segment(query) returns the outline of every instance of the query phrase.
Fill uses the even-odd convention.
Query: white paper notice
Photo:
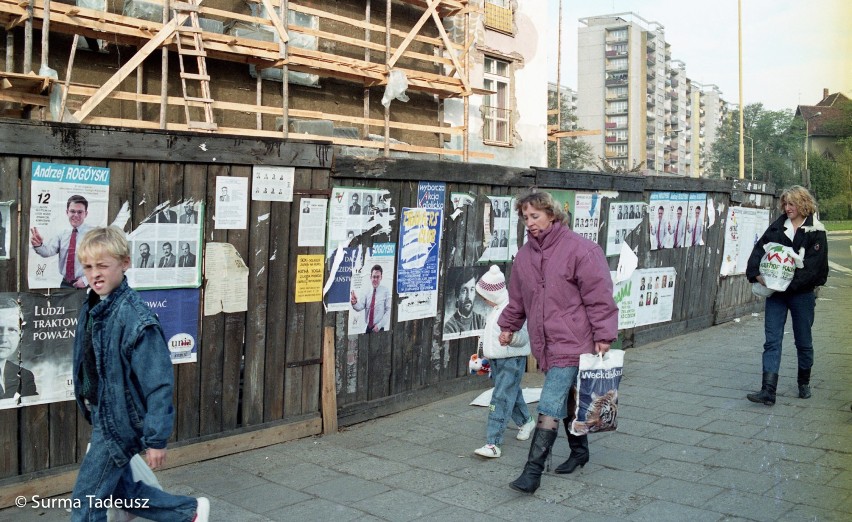
[[[234,246],[228,243],[208,242],[205,247],[205,273],[207,277],[204,300],[204,316],[214,315],[221,312],[230,313],[247,311],[248,278],[249,270]]]
[[[216,185],[215,229],[247,229],[248,195],[248,179],[239,177],[217,176]]]
[[[253,167],[252,200],[265,201],[270,201],[293,202],[294,167],[266,166],[255,165]]]
[[[633,273],[638,266],[638,258],[636,255],[626,243],[621,243],[621,251],[616,273],[616,282],[622,282],[630,279]]]
[[[313,198],[305,198],[301,200],[301,207],[299,220],[298,241],[298,246],[303,247],[323,247],[325,244],[325,231],[326,223],[327,199]]]

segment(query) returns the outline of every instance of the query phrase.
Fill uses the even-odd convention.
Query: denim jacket
[[[81,308],[76,331],[73,362],[74,388],[76,400],[86,419],[92,424],[93,419],[82,397],[78,377],[83,361],[85,331],[88,320],[92,321],[92,337],[99,379],[97,420],[116,466],[123,466],[136,454],[145,448],[164,449],[174,426],[173,389],[173,369],[163,332],[158,320],[135,290],[129,287],[126,279],[105,299],[90,308],[88,299]]]

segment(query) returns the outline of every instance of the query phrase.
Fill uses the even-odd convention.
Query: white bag
[[[624,352],[620,350],[609,350],[604,356],[593,354],[581,354],[577,382],[577,396],[575,417],[571,424],[570,431],[572,435],[580,436],[594,432],[613,431],[617,429],[617,417],[618,387],[623,371],[623,362]]]
[[[163,490],[153,472],[142,457],[137,453],[129,462],[134,482],[142,482],[157,489]],[[107,522],[128,522],[135,519],[136,516],[125,510],[114,508],[109,508],[107,512]]]
[[[799,252],[794,251],[792,247],[788,247],[778,243],[770,242],[764,245],[765,254],[761,260],[759,267],[760,274],[763,278],[767,289],[782,292],[786,290],[794,276],[796,268],[803,268],[804,248],[800,248]]]

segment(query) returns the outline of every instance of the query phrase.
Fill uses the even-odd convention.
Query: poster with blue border
[[[433,317],[437,314],[438,286],[441,232],[443,217],[443,211],[439,209],[419,208],[403,208],[401,215],[397,277],[397,292],[399,297],[397,317],[398,322]]]
[[[418,185],[417,206],[421,208],[435,209],[444,210],[446,195],[446,184],[442,182],[420,181]]]

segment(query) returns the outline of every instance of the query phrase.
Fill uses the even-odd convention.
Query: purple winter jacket
[[[617,338],[618,310],[613,298],[613,288],[608,266],[602,250],[597,244],[578,235],[559,222],[555,222],[536,238],[530,236],[529,240],[519,251],[512,265],[509,284],[509,303],[497,321],[503,330],[518,331],[526,319],[532,352],[544,372],[551,367],[578,366],[580,354],[594,352],[595,341],[612,342]]]

